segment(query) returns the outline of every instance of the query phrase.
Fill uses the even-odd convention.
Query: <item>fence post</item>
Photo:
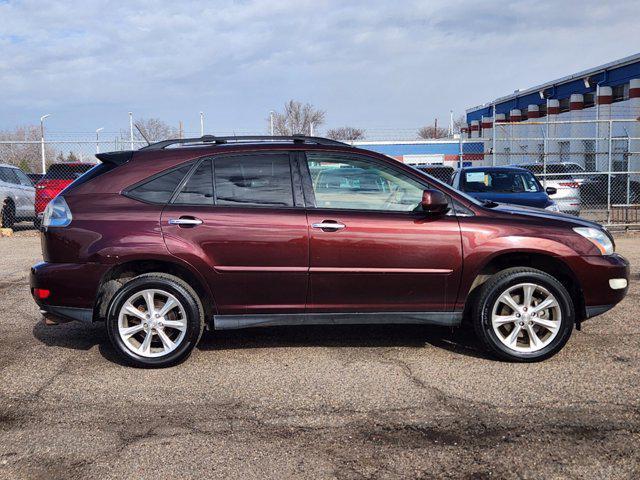
[[[462,168],[463,166],[463,145],[462,132],[460,132],[459,137],[459,155],[458,168]]]
[[[610,224],[611,222],[612,207],[611,204],[611,186],[612,164],[612,136],[613,120],[609,120],[609,124],[608,153],[608,161],[607,194],[607,223]]]
[[[492,138],[492,166],[496,166],[496,144],[497,128],[496,107],[494,102],[493,107],[493,114],[492,121],[493,119]],[[483,145],[483,149],[485,148]]]

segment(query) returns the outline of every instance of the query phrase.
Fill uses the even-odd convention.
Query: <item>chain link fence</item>
[[[550,197],[557,202],[561,211],[574,214],[610,226],[640,226],[640,120],[606,120],[535,121],[495,124],[495,134],[491,140],[486,140],[489,154],[485,162],[494,165],[517,165],[531,170],[538,178],[545,188],[550,187],[557,191]]]

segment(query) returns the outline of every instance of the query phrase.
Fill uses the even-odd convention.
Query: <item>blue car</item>
[[[464,192],[478,200],[492,202],[514,204],[539,208],[556,212],[560,211],[557,204],[548,197],[556,193],[556,188],[547,186],[546,191],[533,174],[527,169],[510,166],[504,167],[475,167],[461,168],[454,173],[452,180],[453,187]]]

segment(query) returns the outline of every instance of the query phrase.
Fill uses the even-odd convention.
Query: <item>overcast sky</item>
[[[127,127],[129,110],[137,117],[159,117],[175,125],[182,119],[188,131],[199,130],[199,111],[205,111],[207,132],[266,131],[268,112],[291,98],[314,104],[327,112],[327,127],[346,125],[368,128],[412,128],[432,122],[436,116],[444,123],[451,108],[459,115],[467,108],[502,95],[640,51],[638,28],[639,1],[617,0],[614,5],[604,1],[516,1],[512,2],[439,0],[419,1],[274,0],[264,1],[139,1],[116,2],[98,1],[0,1],[0,130],[38,122],[40,114],[53,113],[47,124],[51,131],[87,132],[103,126],[107,132]]]

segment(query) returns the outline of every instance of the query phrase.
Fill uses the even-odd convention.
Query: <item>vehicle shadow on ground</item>
[[[414,325],[329,325],[317,326],[308,326],[258,328],[227,331],[205,331],[197,349],[204,351],[217,351],[241,349],[296,347],[368,348],[377,347],[394,347],[423,348],[428,345],[462,355],[486,359],[491,359],[481,348],[473,332],[464,328],[451,328]],[[89,350],[97,345],[101,355],[109,361],[124,365],[109,342],[103,323],[88,325],[77,322],[71,322],[50,327],[40,320],[33,328],[33,335],[37,340],[50,347],[57,347],[78,350]]]

